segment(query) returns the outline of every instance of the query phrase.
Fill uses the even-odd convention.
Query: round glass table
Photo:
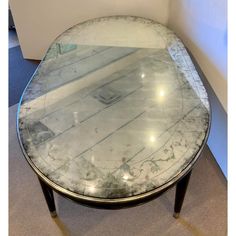
[[[139,204],[158,196],[172,186],[177,185],[176,191],[174,216],[177,217],[181,209],[193,165],[197,161],[207,139],[209,131],[210,115],[208,96],[197,71],[183,44],[172,31],[162,25],[150,20],[132,16],[114,16],[90,20],[74,26],[60,35],[51,45],[46,54],[23,93],[18,110],[18,136],[25,158],[38,176],[51,214],[55,217],[56,213],[53,195],[53,190],[82,204],[90,206],[106,208],[117,208]]]

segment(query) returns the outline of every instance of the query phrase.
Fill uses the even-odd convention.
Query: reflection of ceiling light
[[[150,142],[154,143],[156,140],[155,136],[151,135],[153,136],[150,136]]]
[[[94,193],[96,190],[95,186],[91,185],[93,186],[90,186],[89,185],[88,190],[90,193]]]
[[[165,95],[165,91],[164,90],[160,90],[159,95],[161,97],[163,97]]]
[[[141,78],[144,78],[145,76],[145,74],[143,72],[141,75]]]
[[[124,174],[123,178],[124,180],[128,180],[129,176],[126,174]]]
[[[74,124],[75,126],[79,123],[78,118],[78,112],[74,111],[76,112],[73,112],[74,120]]]

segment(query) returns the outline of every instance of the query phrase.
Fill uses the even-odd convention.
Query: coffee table
[[[90,20],[72,27],[59,36],[51,45],[46,54],[23,93],[19,106],[17,127],[19,142],[26,159],[38,177],[52,217],[57,215],[53,195],[53,190],[64,196],[83,204],[95,207],[113,209],[137,205],[157,197],[171,187],[176,185],[174,216],[178,217],[181,209],[191,172],[203,149],[209,133],[210,111],[208,96],[196,69],[180,39],[170,30],[162,25],[147,19],[128,16],[114,16]]]

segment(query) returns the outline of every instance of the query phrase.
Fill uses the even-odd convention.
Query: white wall
[[[190,50],[196,59],[224,108],[227,111],[227,0],[170,0],[169,13],[169,19],[168,26],[176,32]]]
[[[103,16],[118,15],[130,15],[139,16],[155,20],[161,23],[166,24],[168,20],[168,4],[169,0],[85,0],[61,0],[63,1],[52,0],[48,1],[44,0],[37,1],[33,0],[10,0],[10,4],[20,43],[24,58],[31,59],[41,59],[45,53],[45,52],[53,40],[61,33],[72,26],[78,23],[89,19]]]

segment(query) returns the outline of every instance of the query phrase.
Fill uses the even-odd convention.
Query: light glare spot
[[[159,96],[162,97],[165,95],[165,91],[163,90],[162,89],[159,93]]]
[[[150,136],[150,142],[153,143],[157,140],[156,139],[155,136],[151,135],[153,136]]]
[[[88,187],[88,191],[91,193],[94,193],[96,190],[95,186],[92,185]]]
[[[129,178],[127,174],[126,173],[123,177],[124,180],[128,180],[128,178]]]

